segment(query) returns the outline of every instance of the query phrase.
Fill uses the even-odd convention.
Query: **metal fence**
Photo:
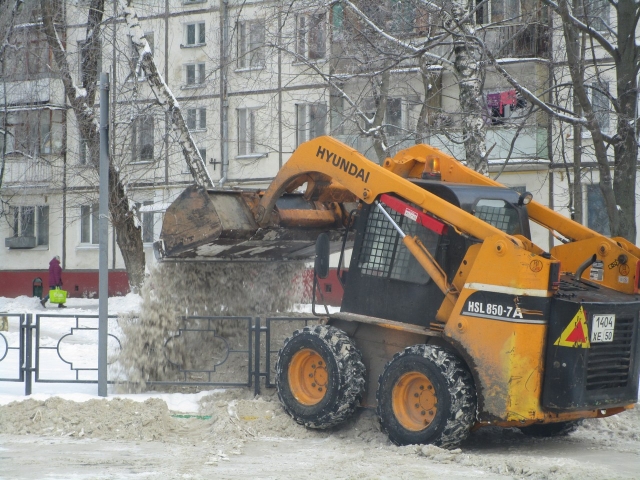
[[[265,387],[274,387],[276,357],[284,339],[297,329],[316,322],[315,317],[225,317],[185,316],[178,319],[178,329],[164,341],[163,354],[167,371],[161,380],[146,381],[147,385],[231,387],[253,387],[255,394],[259,393],[263,377]],[[0,382],[24,382],[25,396],[32,393],[33,383],[75,383],[98,384],[98,315],[86,315],[12,314],[2,313],[6,330],[0,330]],[[109,316],[109,357],[108,382],[127,381],[118,371],[117,354],[121,346],[122,333],[116,316]],[[182,343],[178,349],[176,343]]]

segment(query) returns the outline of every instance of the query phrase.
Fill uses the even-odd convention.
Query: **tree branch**
[[[619,59],[619,50],[612,44],[599,32],[586,24],[574,16],[572,12],[566,16],[566,20],[581,31],[596,39],[599,44],[615,59]],[[545,4],[554,10],[557,14],[563,16],[560,12],[560,5],[552,0],[542,0]]]
[[[191,174],[197,184],[206,188],[214,188],[214,184],[210,177],[205,164],[184,119],[180,105],[157,68],[149,45],[145,37],[136,13],[131,6],[133,0],[119,0],[131,37],[132,42],[140,57],[140,63],[146,76],[147,81],[158,101],[171,116],[173,129],[178,135],[178,141]]]

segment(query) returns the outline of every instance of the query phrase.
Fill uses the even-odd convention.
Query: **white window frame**
[[[594,91],[593,86],[601,88],[600,83],[596,82],[592,82],[590,83],[585,83],[585,87],[589,101],[593,109],[595,110],[594,99],[593,95]],[[600,127],[603,133],[609,133],[611,126],[611,113],[612,109],[609,98],[603,94],[597,93],[603,96],[601,98],[606,98],[606,101],[610,108],[606,114],[607,120],[607,124],[604,128]],[[582,138],[592,138],[591,132],[590,132],[584,125],[581,130]],[[574,128],[569,126],[569,133],[567,139],[574,139]],[[607,81],[603,82],[608,92],[609,90],[609,84],[611,84]],[[571,92],[572,96],[575,93]]]
[[[237,158],[259,158],[265,156],[265,153],[260,151],[259,135],[258,134],[259,130],[257,114],[261,107],[241,107],[236,110],[237,118],[237,139],[238,147]]]
[[[395,136],[402,135],[405,123],[406,105],[405,99],[401,97],[387,97],[387,100],[385,114],[383,120],[383,126],[386,128],[385,133],[389,136]],[[376,114],[375,103],[375,99],[372,97],[367,97],[364,101],[364,109],[368,117],[372,117]],[[392,123],[391,116],[393,105],[398,105],[400,109],[398,123]]]
[[[311,61],[321,61],[326,59],[327,55],[327,33],[328,29],[327,24],[327,17],[326,13],[311,13],[296,15],[296,26],[295,37],[296,41],[295,50],[298,60],[302,58]],[[319,50],[313,50],[309,47],[314,43],[314,40],[318,42],[316,46],[321,46]],[[313,37],[320,34],[321,38],[319,41]]]
[[[195,22],[184,23],[184,43],[180,46],[183,48],[191,48],[205,46],[206,44],[206,21],[197,21]],[[194,42],[192,43],[189,42],[189,30],[192,26],[194,30]]]
[[[604,116],[600,118],[606,118],[606,125],[601,125],[600,127],[602,132],[605,133],[609,132],[611,127],[611,104],[608,96],[600,91],[604,88],[609,93],[609,82],[593,82],[587,85],[587,95],[597,118],[599,114],[598,110],[600,106],[607,105],[600,115]],[[602,100],[604,104],[596,106],[596,102]]]
[[[20,206],[10,207],[10,215],[13,216],[12,237],[31,236],[36,237],[36,246],[49,246],[49,228],[50,222],[49,209],[49,205],[31,205],[27,206]],[[32,233],[32,235],[26,235],[24,230],[28,227],[24,225],[28,210],[33,210],[30,216],[32,219],[31,223],[32,232],[27,231],[26,233]]]
[[[606,206],[604,198],[601,194],[600,188],[598,183],[591,183],[587,182],[583,184],[583,224],[596,231],[602,230],[601,234],[610,236],[610,227],[606,210]],[[603,216],[607,218],[606,222],[606,226],[602,225],[604,228],[598,229],[596,225],[593,225],[592,211],[589,202],[589,193],[591,189],[599,193],[599,201],[601,199],[604,212],[599,208],[595,208],[598,213],[603,213]],[[609,233],[606,233],[608,229]]]
[[[186,120],[187,126],[190,132],[207,131],[206,122],[206,107],[198,107],[196,108],[188,108],[187,111]]]
[[[587,3],[593,4],[600,3],[600,6],[596,5],[596,11],[591,13],[590,18],[585,18],[584,11],[581,7],[578,12],[574,12],[575,17],[576,17],[595,30],[601,32],[606,32],[610,31],[607,27],[611,24],[611,8],[609,0],[592,0]],[[585,2],[583,1],[583,6]]]
[[[328,109],[325,102],[314,102],[312,103],[302,103],[296,104],[296,145],[299,146],[300,144],[319,136],[325,135],[327,131]],[[316,114],[321,113],[324,108],[324,121],[321,129],[315,128],[319,126],[316,120]],[[320,111],[316,111],[319,107]]]
[[[80,131],[78,133],[78,164],[82,166],[88,166],[92,164],[91,154],[88,143]]]
[[[80,221],[79,244],[82,246],[98,246],[99,242],[99,203],[92,203],[94,204],[80,206]],[[85,227],[88,229],[88,241],[85,241],[84,235]]]
[[[155,160],[155,149],[154,145],[155,139],[155,118],[151,115],[140,115],[133,120],[132,125],[132,141],[131,146],[132,164],[149,163],[153,163]],[[151,120],[151,141],[148,143],[142,144],[142,140],[141,136],[143,132],[142,126],[143,122]],[[141,154],[146,145],[151,145],[151,158],[142,158]]]
[[[185,77],[185,86],[182,88],[198,88],[202,86],[206,83],[206,64],[203,62],[198,62],[196,63],[188,63],[184,65]],[[193,67],[193,82],[190,82],[189,68]]]
[[[477,24],[485,25],[498,22],[518,22],[518,18],[520,10],[520,2],[517,0],[489,0],[484,5],[482,10],[478,11],[475,16]],[[502,3],[503,13],[501,19],[494,19],[494,5],[499,3]],[[508,11],[508,7],[515,7],[515,11]],[[487,12],[485,18],[480,18],[481,14],[484,17],[483,12]],[[481,0],[476,0],[476,4],[480,3]]]
[[[8,140],[6,153],[9,154],[18,152],[35,157],[52,154],[60,153],[62,148],[62,117],[59,110],[42,108],[31,110],[16,110],[7,112],[7,122]]]
[[[85,61],[82,54],[82,50],[83,46],[87,43],[87,40],[81,40],[77,42],[78,56],[78,84],[83,87],[85,87],[83,79],[84,68],[83,68]],[[100,73],[102,70],[102,49],[100,49],[100,55],[97,61],[97,71],[96,84],[99,85],[100,79]]]
[[[136,201],[136,206],[138,210],[139,214],[138,219],[140,224],[141,230],[141,237],[144,245],[149,245],[153,243],[156,239],[155,234],[155,216],[153,211],[140,211],[140,207],[153,205],[154,201],[145,201],[141,203]]]
[[[265,49],[265,34],[266,28],[264,19],[255,19],[251,20],[239,21],[237,24],[237,70],[247,70],[262,69],[266,66]]]

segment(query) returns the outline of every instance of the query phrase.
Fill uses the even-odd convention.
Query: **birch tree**
[[[97,68],[102,48],[101,40],[104,21],[105,0],[92,0],[88,10],[86,40],[82,46],[82,58],[86,61],[82,68],[83,86],[75,85],[64,44],[61,39],[65,32],[59,32],[55,20],[55,13],[50,2],[40,0],[45,31],[64,85],[70,107],[74,113],[82,136],[86,142],[93,165],[98,168],[99,128],[95,107],[96,101],[96,87],[99,73]],[[161,104],[170,115],[172,125],[178,134],[177,139],[195,182],[208,188],[214,187],[187,127],[179,104],[157,69],[148,43],[145,38],[130,0],[119,2],[120,10],[126,21],[132,42],[138,53],[139,64],[156,98],[156,104]],[[114,158],[110,158],[109,175],[109,206],[111,222],[116,233],[116,240],[124,261],[132,290],[137,291],[144,281],[145,261],[140,225],[137,220],[138,214],[127,190],[122,170],[118,167]]]
[[[98,82],[97,60],[101,53],[100,35],[104,13],[104,0],[91,0],[88,12],[85,51],[87,62],[84,69],[87,88],[76,85],[71,72],[65,47],[61,39],[63,32],[59,32],[55,20],[56,13],[53,9],[54,5],[46,0],[41,0],[40,4],[45,32],[66,91],[67,100],[74,113],[81,132],[91,153],[90,157],[96,169],[98,168],[99,136],[99,123],[95,109],[95,86]],[[131,208],[132,203],[129,198],[119,170],[111,160],[109,166],[109,208],[112,225],[116,233],[116,240],[124,261],[131,289],[137,292],[144,280],[145,268],[145,258],[140,228],[137,224],[135,212]]]

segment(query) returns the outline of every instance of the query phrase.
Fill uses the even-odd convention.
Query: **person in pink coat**
[[[55,289],[57,287],[61,287],[63,284],[61,276],[62,274],[62,269],[60,265],[60,256],[56,256],[49,262],[49,290]],[[50,295],[48,295],[42,299],[40,303],[44,308],[46,303],[49,299]],[[58,304],[58,308],[66,308],[66,305],[62,304]]]

